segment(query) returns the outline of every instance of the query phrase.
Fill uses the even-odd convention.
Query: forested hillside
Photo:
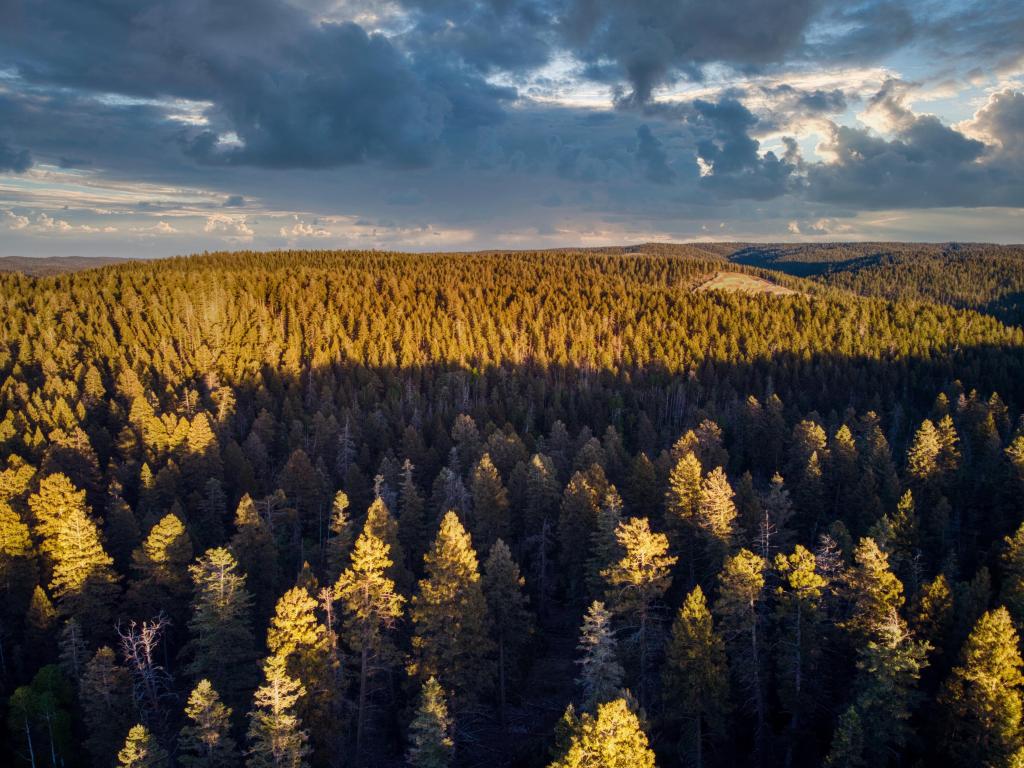
[[[838,243],[815,245],[756,245],[730,246],[718,252],[734,262],[778,270],[792,275],[813,277],[818,282],[870,296],[879,296],[895,300],[931,301],[988,313],[1006,322],[1018,325],[1024,324],[1024,246],[1009,246],[985,244]]]
[[[53,277],[0,274],[0,688],[7,727],[0,749],[14,765],[151,767],[520,766],[524,768],[647,768],[651,766],[1011,766],[1024,760],[1024,684],[1019,637],[1024,617],[1024,336],[1011,295],[1020,277],[1016,252],[942,251],[918,260],[893,253],[864,268],[801,277],[766,271],[777,264],[699,245],[587,251],[418,255],[371,252],[227,253],[118,265]],[[694,289],[716,272],[729,268],[768,278],[796,292],[749,294]]]

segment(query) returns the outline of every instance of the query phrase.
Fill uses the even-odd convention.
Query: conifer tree
[[[45,522],[47,548],[53,564],[49,586],[62,615],[77,617],[84,631],[93,636],[102,635],[110,625],[110,618],[119,593],[118,577],[113,568],[113,561],[103,548],[96,524],[88,515],[83,502],[69,505],[62,510],[63,517]],[[55,512],[51,506],[47,512]]]
[[[580,674],[576,681],[583,694],[582,711],[595,711],[598,705],[611,700],[619,694],[626,674],[618,658],[618,644],[612,628],[612,615],[601,601],[594,601],[585,614],[577,647],[581,657],[576,661],[580,668]]]
[[[845,587],[849,595],[851,606],[850,616],[843,624],[843,628],[850,632],[856,647],[860,647],[875,636],[881,627],[887,625],[892,614],[902,608],[904,601],[902,584],[890,569],[888,558],[871,537],[865,537],[860,540],[854,552],[854,566],[848,570]]]
[[[285,658],[278,656],[271,656],[265,661],[263,669],[264,683],[255,691],[247,736],[249,746],[246,756],[246,765],[250,768],[305,768],[309,751],[308,736],[296,711],[297,704],[305,692],[300,682],[287,674]]]
[[[36,662],[40,664],[50,660],[54,656],[55,640],[54,628],[57,624],[57,612],[42,586],[36,585],[33,591],[25,617],[25,636],[24,651],[27,663]]]
[[[448,768],[453,760],[454,744],[452,737],[452,723],[450,719],[443,689],[432,675],[423,684],[416,714],[410,726],[409,739],[410,744],[405,761],[413,768]]]
[[[826,761],[828,765],[883,764],[904,747],[911,733],[909,721],[921,696],[917,686],[921,671],[927,664],[926,658],[929,648],[928,644],[913,639],[902,619],[893,610],[875,630],[874,637],[858,650],[858,672],[854,687],[854,698],[849,708],[857,714],[849,714],[840,719],[839,728],[834,736],[832,750]]]
[[[671,470],[665,498],[665,524],[676,548],[682,547],[687,535],[691,535],[696,525],[701,496],[702,474],[701,464],[693,452],[687,450],[678,459]]]
[[[189,646],[191,661],[186,669],[196,680],[206,678],[231,704],[238,703],[254,682],[249,668],[255,655],[251,621],[252,598],[246,589],[246,577],[238,572],[238,564],[229,551],[223,548],[214,548],[203,554],[189,569],[194,585],[191,616],[187,624],[192,636]]]
[[[790,555],[776,554],[774,565],[778,577],[776,617],[781,626],[779,642],[781,653],[777,658],[780,683],[780,694],[790,715],[787,763],[792,762],[792,752],[800,742],[801,731],[805,726],[803,714],[818,676],[813,673],[820,649],[820,610],[823,593],[827,583],[818,570],[815,555],[801,545],[797,545]]]
[[[590,594],[597,598],[603,597],[606,585],[601,573],[620,559],[621,554],[616,532],[622,521],[622,502],[614,486],[610,486],[601,505],[594,530],[591,535],[590,554],[587,564],[587,583]]]
[[[353,526],[348,512],[349,502],[347,494],[343,491],[337,491],[331,505],[328,534],[324,547],[325,551],[325,570],[329,581],[334,582],[347,565],[353,540]]]
[[[488,687],[491,677],[489,658],[492,648],[486,602],[482,588],[477,559],[470,537],[454,512],[449,511],[443,519],[432,548],[425,557],[425,578],[420,580],[418,593],[413,597],[411,614],[414,625],[412,675],[422,681],[434,676],[446,683],[457,709],[465,702],[471,701]]]
[[[719,596],[713,607],[726,643],[730,669],[733,677],[753,705],[755,717],[755,737],[759,753],[763,751],[767,716],[764,685],[764,647],[762,605],[764,597],[766,563],[761,557],[744,548],[726,560],[719,577]]]
[[[266,616],[273,610],[279,576],[278,552],[271,530],[258,511],[252,498],[246,493],[239,502],[235,517],[235,532],[228,547],[245,577],[247,587],[253,596],[256,616]]]
[[[128,600],[139,616],[150,616],[163,609],[175,621],[181,620],[189,591],[188,567],[193,558],[192,543],[184,524],[176,515],[168,513],[150,531],[142,545],[132,555],[135,578],[129,589]]]
[[[148,728],[141,724],[137,724],[131,728],[117,757],[120,768],[166,768],[170,765],[168,754],[160,745]]]
[[[71,617],[65,621],[59,637],[59,666],[69,681],[77,684],[84,671],[90,652],[80,624],[75,617]]]
[[[932,580],[923,585],[915,601],[912,624],[916,636],[929,643],[936,658],[942,656],[946,651],[953,624],[953,594],[945,574],[940,573]]]
[[[523,591],[525,583],[507,545],[499,537],[492,547],[484,565],[483,590],[487,603],[493,638],[497,647],[498,667],[499,704],[502,722],[505,723],[506,687],[508,678],[518,665],[521,653],[529,641],[533,623],[528,607],[528,598]]]
[[[388,546],[365,526],[356,542],[349,567],[344,571],[334,588],[334,596],[342,602],[344,618],[344,635],[349,648],[359,655],[359,683],[356,739],[357,751],[361,748],[370,677],[378,668],[385,668],[395,660],[395,649],[388,635],[402,614],[404,599],[396,590],[394,581],[387,575],[391,565]]]
[[[1024,681],[1018,636],[1007,609],[1000,607],[984,614],[971,632],[960,653],[959,664],[953,669],[939,694],[939,701],[946,714],[945,751],[954,766],[1007,766],[1019,764],[1024,746],[1024,729],[1021,722],[1024,709]]]
[[[299,681],[305,692],[296,707],[297,714],[308,729],[314,746],[322,752],[326,751],[327,743],[333,725],[329,721],[332,708],[332,697],[338,693],[331,686],[334,676],[329,667],[332,660],[326,629],[317,616],[317,601],[305,587],[297,586],[287,591],[278,601],[267,634],[267,647],[270,653],[285,660],[287,675]]]
[[[575,599],[582,595],[586,577],[586,565],[590,555],[589,546],[591,536],[596,526],[600,501],[598,492],[586,474],[576,471],[564,489],[558,522],[558,538],[560,545],[560,572],[567,584],[570,593]]]
[[[378,497],[372,503],[368,509],[363,528],[388,546],[388,555],[392,562],[387,574],[394,582],[399,592],[406,594],[413,584],[413,577],[406,563],[406,556],[399,537],[399,526],[383,499]]]
[[[941,468],[939,463],[942,446],[940,435],[933,422],[926,418],[916,432],[907,453],[907,471],[911,479],[921,487],[925,488],[930,487],[933,482],[939,475]]]
[[[620,698],[600,705],[596,715],[584,714],[564,756],[554,761],[548,768],[655,768],[655,756],[648,744],[648,740],[636,715],[630,709],[625,699]]]
[[[641,702],[644,702],[653,604],[664,595],[671,583],[671,570],[677,561],[676,557],[668,554],[668,539],[664,534],[651,532],[647,518],[631,518],[619,525],[615,533],[623,557],[603,572],[614,611],[629,620],[633,629],[633,636],[639,649],[639,687]]]
[[[734,533],[737,511],[733,501],[734,493],[722,467],[718,467],[707,474],[701,484],[697,517],[697,523],[706,536],[724,549],[731,543]]]
[[[237,746],[231,734],[231,709],[224,705],[209,680],[201,679],[189,695],[185,710],[186,721],[178,735],[178,762],[185,768],[232,768],[241,762]]]
[[[472,500],[474,528],[473,533],[474,540],[481,551],[489,551],[496,540],[507,538],[510,532],[509,501],[507,492],[489,454],[485,452],[472,471],[470,486]]]
[[[1003,541],[1003,549],[1000,559],[1002,575],[1001,601],[1010,613],[1017,627],[1024,627],[1024,524],[1022,524],[1012,536],[1005,537]]]
[[[705,742],[708,733],[716,737],[721,736],[724,726],[724,718],[728,705],[728,672],[723,639],[715,631],[711,614],[700,586],[696,586],[686,598],[673,624],[663,671],[663,693],[667,712],[672,723],[682,727],[679,748],[695,768],[702,768]]]
[[[406,459],[402,466],[402,477],[399,487],[399,538],[403,548],[412,563],[420,562],[425,548],[427,537],[425,514],[425,502],[416,484],[413,474],[415,468],[410,460]]]
[[[85,666],[79,688],[79,698],[87,734],[84,744],[97,765],[112,765],[132,722],[132,682],[128,670],[118,664],[114,651],[109,646],[102,646]]]
[[[535,534],[545,520],[551,518],[557,509],[561,495],[556,469],[551,458],[542,454],[533,454],[527,467],[526,486],[526,507],[524,511],[524,526],[527,533]]]
[[[0,501],[0,627],[9,628],[20,622],[28,606],[38,579],[38,568],[29,528],[6,502]],[[0,644],[8,640],[0,634]]]

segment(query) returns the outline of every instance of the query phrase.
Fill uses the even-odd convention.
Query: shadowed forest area
[[[774,246],[693,244],[591,250],[458,254],[353,252],[219,253],[37,277],[0,273],[0,692],[6,724],[0,749],[15,765],[156,767],[508,766],[566,768],[677,766],[1011,766],[1024,760],[1024,682],[1019,635],[1024,619],[1024,334],[1020,324],[1021,249],[1007,246]],[[694,290],[718,271],[765,278],[794,294]]]

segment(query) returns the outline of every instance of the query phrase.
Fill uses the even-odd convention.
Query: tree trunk
[[[31,768],[36,768],[36,762],[34,753],[34,749],[30,725],[27,715],[24,721],[27,742],[29,753]]]

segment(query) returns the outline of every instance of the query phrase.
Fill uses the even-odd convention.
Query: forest
[[[425,254],[343,251],[235,252],[116,264],[67,274],[0,273],[0,752],[2,764],[35,768],[449,768],[857,767],[1024,766],[1024,281],[1024,247],[884,244],[809,246],[652,244],[611,249]],[[786,294],[694,289],[718,271],[745,273],[787,287]]]

